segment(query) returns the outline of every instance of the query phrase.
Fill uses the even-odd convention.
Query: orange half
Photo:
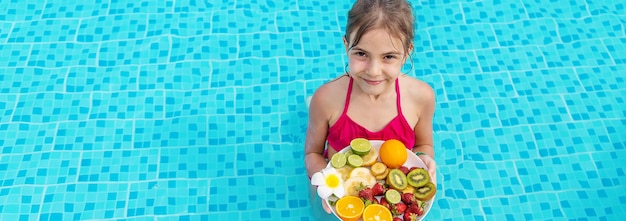
[[[360,219],[364,209],[364,204],[362,200],[358,197],[348,195],[341,198],[336,202],[335,207],[337,215],[344,221],[356,221]]]
[[[392,221],[393,217],[389,209],[379,204],[371,204],[365,208],[362,215],[363,221]]]

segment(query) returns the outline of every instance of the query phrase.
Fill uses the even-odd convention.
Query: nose
[[[374,59],[372,59],[369,63],[368,65],[366,74],[370,76],[377,76],[381,74],[382,74],[382,64],[378,61]]]

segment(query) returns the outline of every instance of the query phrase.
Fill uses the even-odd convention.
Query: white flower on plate
[[[336,169],[332,167],[328,167],[314,174],[311,179],[311,184],[317,186],[317,192],[319,196],[323,199],[327,199],[333,194],[339,198],[343,197],[345,194],[345,190],[343,186],[343,181],[340,174],[338,173]]]

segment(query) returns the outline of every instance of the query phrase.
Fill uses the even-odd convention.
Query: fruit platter
[[[344,192],[341,197],[331,194],[325,201],[336,217],[342,220],[363,221],[375,220],[380,221],[413,221],[422,220],[430,210],[436,191],[436,183],[427,172],[427,168],[420,158],[408,149],[399,140],[368,140],[361,138],[353,139],[349,146],[332,156],[326,168],[335,171],[341,181]]]

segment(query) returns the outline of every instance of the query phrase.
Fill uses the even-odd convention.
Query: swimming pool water
[[[0,220],[314,220],[303,162],[303,144],[307,121],[306,99],[321,84],[341,74],[346,61],[341,38],[350,1],[291,0],[287,1],[102,0],[90,1],[0,1]],[[404,70],[434,87],[437,97],[434,132],[439,192],[427,220],[619,220],[626,217],[626,101],[626,15],[625,4],[618,1],[412,1],[417,17],[413,68]]]

